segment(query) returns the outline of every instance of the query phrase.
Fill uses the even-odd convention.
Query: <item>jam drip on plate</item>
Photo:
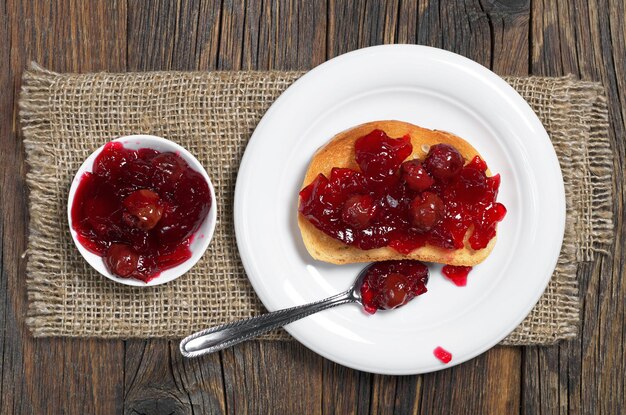
[[[429,272],[427,266],[420,261],[408,260],[388,261],[374,263],[368,270],[363,280],[360,290],[363,306],[365,311],[372,314],[381,309],[389,310],[402,306],[417,296],[424,294],[427,290],[426,286]]]
[[[391,138],[382,130],[375,130],[355,141],[355,159],[360,169],[333,168],[329,177],[320,174],[300,192],[299,212],[317,228],[341,242],[365,250],[388,246],[405,255],[427,244],[449,250],[464,248],[466,240],[474,250],[485,248],[496,233],[496,225],[506,214],[506,208],[496,200],[500,183],[500,175],[487,177],[487,164],[478,156],[467,162],[455,147],[445,144],[432,145],[424,160],[414,159],[405,160],[413,153],[410,137]]]
[[[469,266],[461,266],[445,265],[442,269],[442,273],[449,279],[457,286],[463,287],[467,285],[467,278],[469,273],[473,268]]]
[[[434,356],[443,363],[445,364],[449,363],[452,359],[452,354],[443,348],[439,346],[433,350],[433,352]]]
[[[135,278],[146,282],[157,276],[162,271],[180,264],[191,257],[189,245],[194,234],[202,223],[210,209],[211,199],[208,184],[202,175],[190,168],[179,155],[169,152],[162,153],[151,149],[130,150],[118,142],[111,142],[106,145],[94,162],[93,171],[82,176],[78,185],[71,211],[73,229],[77,232],[79,242],[90,251],[104,257],[105,264],[112,273],[125,278]]]

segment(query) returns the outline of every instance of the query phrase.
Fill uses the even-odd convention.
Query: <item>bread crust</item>
[[[335,136],[315,153],[311,160],[301,188],[306,187],[321,173],[328,177],[335,166],[360,170],[354,156],[354,145],[356,140],[376,129],[382,130],[390,137],[397,138],[409,134],[414,151],[407,159],[419,158],[424,159],[428,151],[428,146],[444,143],[454,146],[467,161],[480,154],[468,142],[453,134],[443,131],[426,129],[409,123],[395,120],[384,120],[362,124],[341,132]],[[454,265],[473,266],[483,261],[491,253],[496,242],[495,236],[484,249],[474,250],[468,245],[467,238],[472,233],[468,231],[464,248],[452,251],[429,245],[417,249],[406,255],[401,254],[389,247],[366,250],[344,244],[321,231],[308,221],[302,214],[298,213],[298,223],[306,249],[314,259],[335,264],[342,264],[391,260],[409,259]],[[490,170],[486,171],[487,176],[491,176]]]

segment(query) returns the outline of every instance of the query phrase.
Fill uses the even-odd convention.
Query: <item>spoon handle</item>
[[[356,301],[350,290],[316,302],[276,311],[258,316],[213,327],[197,332],[183,339],[180,344],[180,351],[184,357],[194,357],[215,352],[253,338],[315,313],[338,305]]]

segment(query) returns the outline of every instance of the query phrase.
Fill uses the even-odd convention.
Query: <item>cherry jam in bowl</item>
[[[102,275],[118,283],[134,286],[152,286],[167,283],[186,273],[204,254],[213,236],[217,217],[215,191],[206,171],[197,159],[180,145],[160,137],[148,135],[132,135],[118,138],[99,148],[88,157],[76,173],[70,189],[68,201],[68,218],[71,235],[80,253],[90,265]]]

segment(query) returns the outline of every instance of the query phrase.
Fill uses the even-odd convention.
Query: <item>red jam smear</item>
[[[469,245],[476,250],[485,248],[496,233],[496,226],[506,215],[506,208],[496,200],[500,183],[500,175],[486,177],[487,164],[478,156],[467,162],[454,147],[444,144],[433,145],[424,160],[413,159],[404,161],[413,153],[409,135],[395,139],[380,130],[375,130],[355,141],[355,158],[360,169],[333,168],[329,177],[320,174],[300,192],[299,212],[321,231],[346,244],[366,250],[388,246],[405,255],[427,244],[449,250],[463,249],[467,236]]]
[[[436,358],[439,359],[442,363],[446,364],[450,362],[452,358],[452,354],[443,348],[439,346],[434,349],[433,353]]]
[[[389,310],[402,306],[417,296],[424,294],[427,290],[426,285],[428,281],[428,267],[420,261],[408,260],[400,260],[398,261],[386,261],[374,263],[368,270],[361,285],[360,290],[364,310],[372,315],[379,309]]]
[[[79,242],[90,251],[103,257],[106,266],[113,273],[124,278],[134,278],[147,282],[159,275],[163,270],[179,265],[191,257],[189,246],[191,239],[207,215],[212,203],[208,184],[202,175],[194,170],[177,154],[144,148],[137,150],[126,149],[120,141],[107,143],[94,162],[93,171],[85,173],[80,180],[71,209],[72,227],[77,233]]]
[[[445,265],[442,269],[442,273],[449,279],[457,286],[463,287],[467,285],[467,277],[469,273],[473,268],[469,266],[461,266]]]

